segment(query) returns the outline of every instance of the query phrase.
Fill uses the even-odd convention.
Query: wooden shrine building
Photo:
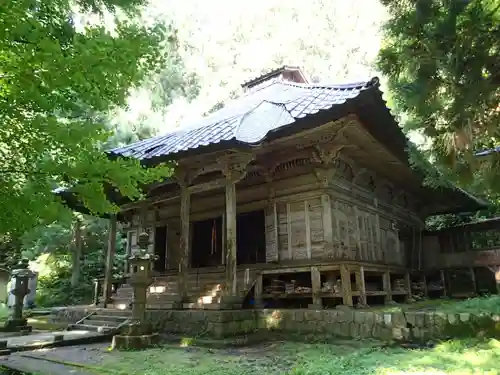
[[[305,306],[366,304],[372,298],[384,301],[411,296],[411,270],[422,268],[424,220],[430,215],[479,210],[485,204],[460,189],[433,189],[422,186],[422,176],[408,165],[407,140],[385,103],[376,78],[363,82],[340,85],[310,84],[299,68],[283,67],[244,84],[245,94],[193,126],[184,127],[178,131],[111,150],[112,157],[139,158],[147,167],[166,161],[176,161],[177,167],[175,176],[148,188],[146,201],[122,203],[120,216],[128,227],[128,252],[135,251],[138,231],[147,231],[150,235],[150,250],[158,255],[155,280],[149,291],[148,304],[150,308],[224,308],[266,304]],[[125,284],[112,296],[107,296],[108,302],[125,308],[131,298],[131,288]]]

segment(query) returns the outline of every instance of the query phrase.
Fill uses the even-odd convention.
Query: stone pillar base
[[[243,298],[238,296],[222,296],[220,300],[220,309],[223,310],[231,310],[242,309],[243,302]]]
[[[7,320],[2,328],[2,331],[7,332],[28,332],[28,333],[32,331],[32,327],[27,325],[27,319],[23,318],[21,319],[9,319]]]
[[[111,348],[114,350],[139,350],[146,349],[159,343],[160,339],[158,332],[153,334],[139,335],[135,336],[123,335],[117,335],[113,336]]]

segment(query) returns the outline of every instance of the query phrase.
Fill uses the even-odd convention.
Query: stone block
[[[406,328],[407,324],[407,322],[405,318],[405,315],[401,312],[394,312],[396,313],[392,313],[392,326],[396,328]]]
[[[387,326],[391,326],[392,324],[392,314],[388,313],[387,313],[383,315],[384,323]]]
[[[464,323],[468,323],[471,319],[471,314],[469,313],[460,313],[459,316],[460,321]]]
[[[426,312],[425,315],[425,320],[424,327],[427,328],[431,327],[435,325],[435,316],[434,312]]]
[[[365,322],[367,313],[362,311],[355,311],[354,314],[354,322],[359,323],[363,323]]]
[[[362,338],[368,338],[372,337],[373,326],[367,323],[361,323],[359,327],[359,336]]]
[[[454,325],[458,323],[459,322],[459,318],[457,314],[453,313],[448,313],[450,314],[447,314],[448,323],[452,325]]]
[[[408,340],[410,336],[410,331],[408,328],[394,327],[396,328],[392,328],[392,338],[399,341]]]
[[[376,320],[375,314],[372,312],[365,312],[364,314],[365,318],[365,322],[371,326],[375,323],[375,318]]]
[[[424,328],[426,325],[426,313],[422,312],[415,312],[415,325],[413,326],[420,328]]]
[[[374,313],[375,321],[376,324],[383,324],[384,322],[384,314],[382,313]]]
[[[342,310],[338,312],[338,321],[341,322],[353,322],[354,320],[354,311],[351,309],[347,310]]]
[[[359,338],[360,336],[360,323],[352,322],[350,323],[349,324],[349,337],[355,338]]]
[[[337,320],[338,312],[334,310],[325,310],[324,313],[324,319],[329,323],[333,323],[337,322]]]
[[[339,323],[340,327],[340,336],[345,337],[349,337],[350,333],[350,322],[341,322],[343,323]]]

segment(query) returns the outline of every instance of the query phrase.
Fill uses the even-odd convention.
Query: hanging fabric
[[[211,247],[211,255],[214,255],[216,251],[216,220],[213,220],[212,230]]]

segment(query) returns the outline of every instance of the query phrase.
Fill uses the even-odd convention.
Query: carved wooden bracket
[[[331,146],[323,144],[318,144],[313,147],[312,152],[312,160],[315,164],[319,164],[327,166],[332,165],[335,160],[340,156],[340,152],[347,146],[343,145],[333,145]]]
[[[335,170],[331,168],[314,168],[314,173],[320,183],[322,183],[324,187],[327,187],[333,178],[335,174]]]
[[[243,179],[246,175],[247,171],[247,167],[250,162],[254,160],[255,156],[253,154],[243,153],[234,153],[236,154],[231,154],[220,157],[217,160],[220,166],[220,169],[225,176],[227,180],[235,183]]]

